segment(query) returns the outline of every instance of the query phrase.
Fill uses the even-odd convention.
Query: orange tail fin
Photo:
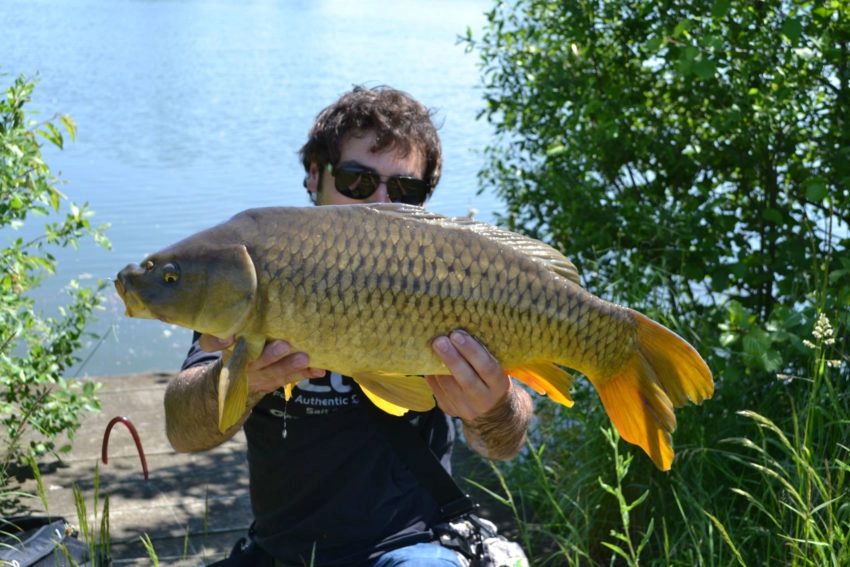
[[[672,409],[688,402],[699,403],[713,395],[714,387],[710,370],[697,352],[684,340],[668,329],[638,313],[632,311],[638,327],[638,345],[633,357],[618,373],[608,377],[591,380],[599,393],[606,411],[623,439],[639,446],[648,454],[659,469],[668,470],[672,464],[673,454],[671,433],[676,429],[676,419]]]

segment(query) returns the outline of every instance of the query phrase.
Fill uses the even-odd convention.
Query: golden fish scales
[[[598,300],[577,286],[570,286],[527,256],[497,254],[491,259],[476,234],[464,229],[447,230],[438,225],[420,234],[378,216],[369,216],[355,229],[350,223],[331,233],[316,230],[310,215],[304,215],[286,233],[302,235],[300,240],[282,242],[278,236],[270,237],[256,256],[267,258],[267,269],[259,273],[260,289],[270,290],[257,311],[265,314],[263,328],[285,338],[299,351],[322,353],[311,355],[314,367],[344,369],[347,376],[390,368],[405,374],[433,374],[447,371],[428,346],[434,337],[456,328],[465,329],[480,340],[502,364],[511,367],[527,361],[527,343],[530,338],[540,361],[559,360],[565,345],[587,366],[600,367],[603,361],[617,363],[634,342],[635,326],[628,311]],[[340,349],[324,353],[324,344],[343,341]],[[363,231],[374,235],[368,242],[358,240]],[[284,304],[278,297],[293,298]]]
[[[710,372],[694,349],[674,333],[634,311],[601,300],[580,287],[576,268],[562,255],[542,242],[467,219],[449,219],[404,205],[361,205],[299,209],[282,208],[250,210],[149,257],[144,275],[133,264],[120,273],[117,286],[132,316],[157,318],[212,334],[235,335],[240,339],[222,375],[220,390],[221,429],[226,429],[243,415],[247,390],[244,367],[260,353],[267,339],[284,338],[296,349],[309,353],[312,365],[353,377],[377,406],[392,413],[433,408],[433,397],[421,375],[447,372],[429,346],[434,337],[462,328],[480,340],[512,376],[568,406],[572,377],[555,364],[581,371],[594,384],[611,418],[625,440],[641,445],[661,469],[669,468],[673,455],[670,433],[676,428],[672,407],[704,400],[714,392]],[[156,266],[181,265],[181,281],[189,281],[202,302],[186,294],[171,298],[156,281]],[[214,306],[225,306],[218,316]]]

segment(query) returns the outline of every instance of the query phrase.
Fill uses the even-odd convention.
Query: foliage
[[[743,566],[772,565],[841,567],[850,563],[850,448],[846,442],[850,421],[847,386],[842,384],[831,325],[822,315],[807,345],[811,365],[810,378],[782,376],[786,381],[777,383],[789,414],[774,420],[747,409],[724,418],[738,427],[735,435],[710,444],[710,449],[682,445],[670,475],[657,474],[640,451],[637,458],[623,455],[615,432],[605,428],[604,440],[594,436],[592,429],[608,419],[598,412],[582,412],[555,407],[551,404],[541,405],[529,449],[513,461],[499,466],[504,490],[511,496],[502,500],[515,511],[535,565],[576,565]],[[726,432],[731,426],[715,413],[713,425]],[[577,408],[590,400],[577,399]]]
[[[504,468],[512,490],[520,490],[528,528],[553,564],[619,564],[637,562],[664,565],[793,565],[846,563],[848,528],[846,472],[850,390],[847,351],[850,285],[850,0],[648,2],[643,0],[577,1],[522,0],[496,3],[481,38],[467,34],[466,45],[480,55],[486,107],[482,114],[497,130],[480,181],[495,188],[508,205],[504,224],[550,242],[567,253],[582,270],[584,286],[598,295],[640,309],[685,336],[704,356],[715,374],[717,393],[701,407],[680,408],[673,472],[665,475],[653,470],[642,457],[634,459],[623,479],[611,478],[605,440],[596,433],[606,420],[594,395],[581,391],[583,414],[541,407],[534,450]],[[617,513],[625,502],[634,502],[626,532]],[[599,484],[620,489],[626,500],[612,501]],[[831,344],[818,340],[825,318],[831,322]],[[612,532],[621,547],[612,549]]]
[[[760,481],[755,487],[737,486],[732,489],[761,520],[757,525],[763,529],[753,530],[752,523],[742,522],[735,530],[738,547],[751,547],[765,552],[761,560],[767,564],[783,562],[790,565],[837,566],[850,564],[850,448],[847,443],[847,432],[850,425],[850,409],[847,388],[840,392],[836,369],[841,361],[830,358],[834,351],[834,332],[827,317],[821,314],[806,345],[812,352],[810,396],[789,399],[791,410],[790,419],[784,419],[785,428],[763,415],[746,410],[739,412],[756,426],[756,442],[747,437],[736,437],[727,441],[742,446],[743,452],[730,455],[745,465]],[[776,538],[773,546],[763,544],[765,528],[769,528]]]
[[[50,251],[69,246],[76,247],[82,237],[92,237],[103,246],[110,245],[104,234],[105,226],[92,227],[87,207],[69,203],[63,219],[55,220],[66,197],[55,188],[57,181],[42,158],[40,138],[62,149],[64,142],[63,130],[73,140],[77,128],[69,115],[57,116],[52,120],[35,125],[28,117],[23,107],[30,101],[35,82],[22,76],[6,89],[0,104],[0,230],[4,237],[0,257],[3,272],[0,276],[0,417],[3,452],[0,456],[0,470],[4,470],[7,464],[30,453],[34,455],[70,450],[69,444],[56,448],[56,438],[65,432],[71,442],[82,412],[99,410],[95,384],[64,378],[63,373],[80,359],[75,355],[87,335],[85,329],[100,301],[98,293],[104,284],[93,290],[71,282],[67,289],[71,302],[59,309],[59,317],[47,317],[37,312],[33,292],[45,278],[55,273],[55,258]],[[51,216],[40,234],[33,233],[26,222],[31,216]],[[25,239],[24,233],[36,235]]]
[[[485,185],[496,187],[509,206],[508,224],[551,241],[567,252],[583,270],[587,287],[633,304],[652,296],[675,319],[702,332],[691,336],[712,334],[723,314],[722,303],[731,298],[764,324],[778,306],[811,303],[810,293],[837,281],[844,289],[833,298],[845,307],[850,297],[850,261],[841,256],[848,244],[846,229],[850,214],[850,3],[843,1],[813,2],[746,2],[729,0],[688,2],[629,0],[591,2],[526,0],[515,5],[500,2],[489,15],[490,27],[481,40],[468,39],[469,46],[480,51],[485,84],[486,116],[496,127],[497,141],[488,150],[488,164],[481,174]]]

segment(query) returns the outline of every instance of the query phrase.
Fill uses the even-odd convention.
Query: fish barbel
[[[219,428],[224,432],[242,417],[247,403],[247,364],[258,358],[268,340],[281,338],[310,356],[311,367],[327,369],[353,378],[376,405],[397,416],[408,410],[426,411],[434,406],[434,397],[422,375],[448,373],[430,346],[434,338],[460,328],[477,338],[511,376],[555,401],[570,406],[573,378],[561,366],[583,373],[595,387],[612,422],[625,440],[641,447],[662,471],[670,468],[673,458],[671,434],[677,425],[673,407],[710,398],[714,389],[711,373],[701,357],[684,339],[638,312],[602,300],[580,287],[577,270],[566,257],[542,242],[469,219],[450,219],[411,205],[375,204],[294,208],[267,208],[244,211],[223,224],[200,232],[121,270],[115,285],[130,317],[153,318],[222,338],[237,337],[232,352],[226,352],[219,384]]]

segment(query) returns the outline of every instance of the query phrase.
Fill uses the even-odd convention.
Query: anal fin
[[[546,362],[528,364],[518,367],[506,369],[506,373],[530,387],[540,394],[548,395],[555,402],[571,407],[575,402],[570,395],[570,390],[574,382],[573,376],[553,363]]]

